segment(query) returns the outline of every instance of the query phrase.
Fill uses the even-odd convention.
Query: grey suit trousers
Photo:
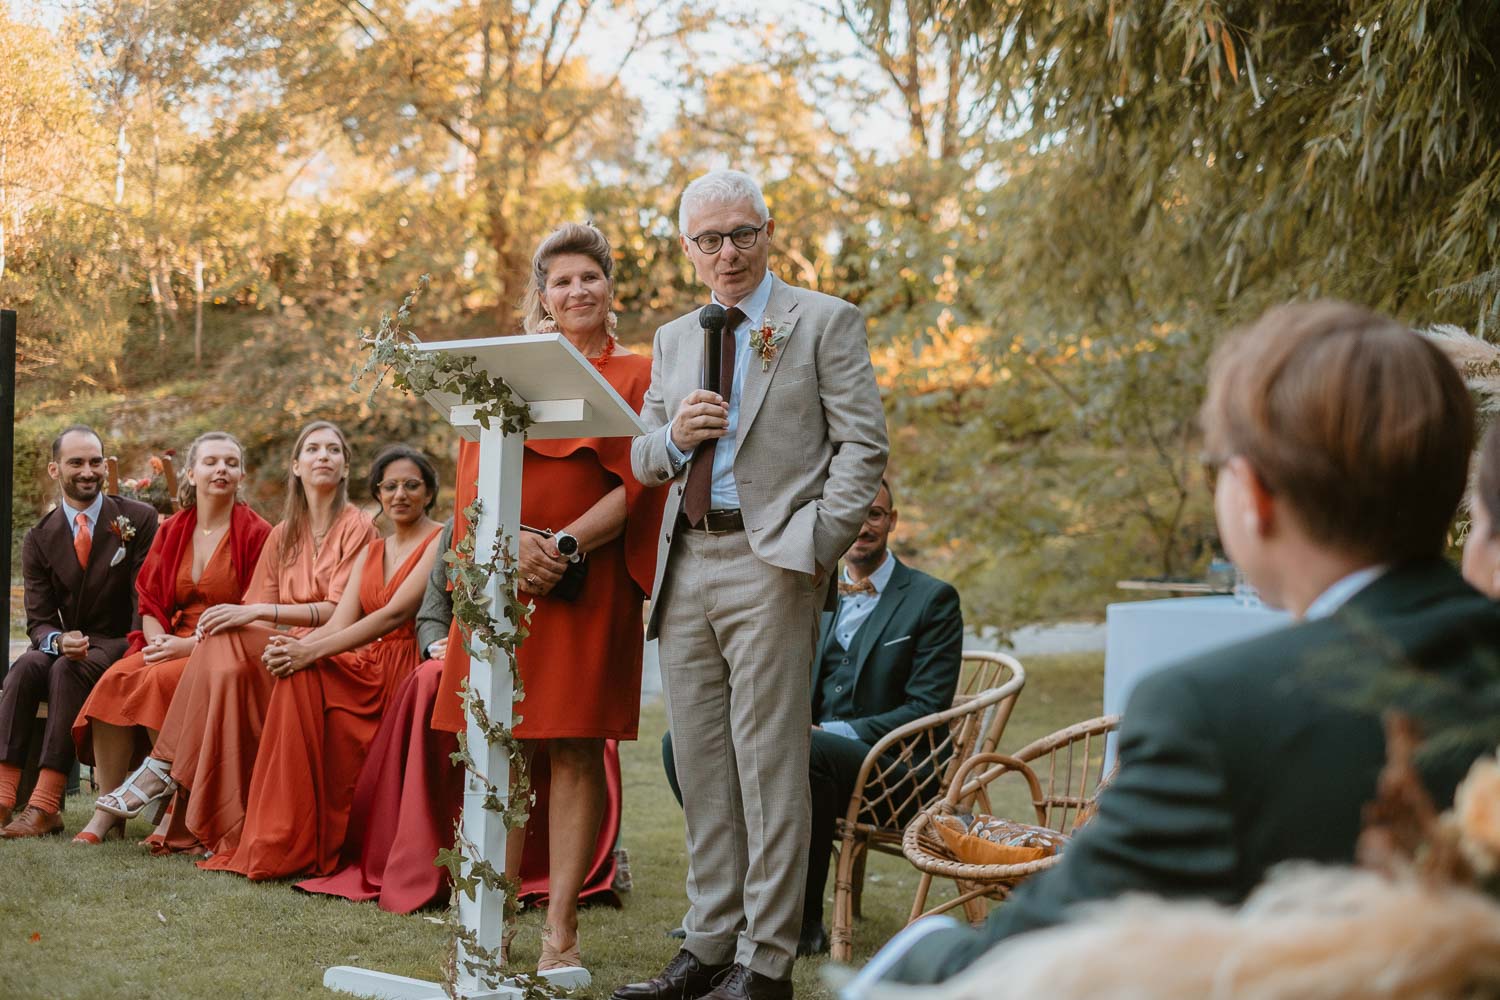
[[[801,922],[811,815],[808,768],[811,725],[810,688],[822,593],[809,575],[773,566],[754,556],[744,531],[715,535],[677,528],[659,606],[659,655],[685,815],[689,869],[685,948],[706,964],[736,962],[777,980],[790,977]]]

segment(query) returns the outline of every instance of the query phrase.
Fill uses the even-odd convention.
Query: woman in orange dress
[[[172,812],[147,842],[157,851],[223,852],[238,844],[254,761],[274,680],[260,658],[276,628],[289,628],[294,635],[304,635],[329,619],[343,594],[356,560],[377,534],[368,516],[347,501],[348,449],[343,433],[330,422],[316,421],[300,432],[290,462],[284,518],[270,533],[242,605],[218,604],[200,615],[195,646],[150,755],[119,789],[100,797],[98,807],[127,819],[173,799]]]
[[[526,694],[522,722],[514,728],[529,752],[545,751],[550,770],[548,815],[548,903],[539,973],[570,971],[569,985],[586,983],[577,933],[577,896],[592,865],[606,800],[605,741],[637,738],[643,640],[642,603],[653,579],[656,542],[665,491],[640,487],[631,472],[629,438],[528,441],[525,447],[521,517],[523,524],[552,532],[549,537],[522,530],[518,542],[522,592],[534,605],[527,638],[518,650],[517,663]],[[534,255],[526,312],[527,331],[559,330],[637,411],[650,384],[650,360],[619,348],[612,335],[612,257],[608,241],[591,226],[565,225],[546,238]],[[458,691],[469,665],[461,644],[450,641],[432,726],[457,733],[467,727]],[[586,558],[582,591],[571,600],[552,594],[570,564],[567,553]],[[470,445],[460,449],[459,485],[475,483],[479,449]],[[507,874],[518,875],[525,838],[516,830],[507,839]],[[472,487],[456,500],[462,505],[475,496]]]
[[[187,468],[180,494],[181,510],[166,520],[156,534],[136,582],[142,630],[132,634],[128,655],[110,667],[91,691],[72,727],[80,761],[90,764],[101,787],[114,788],[151,748],[194,646],[199,616],[211,605],[240,602],[271,526],[236,496],[244,475],[242,446],[231,434],[215,431],[200,435],[188,449]],[[75,843],[98,844],[102,838],[123,833],[123,820],[98,808],[91,821],[74,839]]]
[[[198,863],[205,870],[233,871],[256,880],[299,874],[326,874],[336,867],[361,766],[391,696],[418,663],[414,624],[443,527],[427,515],[437,498],[436,472],[423,454],[402,444],[386,448],[373,463],[368,490],[395,527],[390,537],[371,541],[353,569],[360,586],[346,591],[330,621],[307,636],[273,636],[262,655],[267,669],[276,679],[266,713],[263,737],[252,775],[244,829],[238,845]]]

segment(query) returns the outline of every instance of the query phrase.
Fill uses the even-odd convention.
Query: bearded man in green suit
[[[1026,883],[976,931],[939,917],[913,923],[879,953],[841,995],[855,1000],[874,982],[934,983],[959,973],[1000,940],[1067,920],[1076,905],[1134,893],[1238,903],[1281,861],[1349,863],[1386,754],[1380,714],[1394,708],[1412,716],[1431,740],[1418,761],[1425,785],[1441,809],[1472,761],[1494,745],[1493,720],[1500,715],[1500,608],[1470,587],[1444,559],[1447,531],[1465,485],[1474,436],[1473,404],[1455,368],[1432,344],[1393,320],[1343,303],[1320,302],[1277,308],[1221,347],[1214,360],[1202,417],[1209,463],[1216,471],[1215,512],[1225,549],[1265,598],[1301,620],[1288,628],[1178,664],[1142,681],[1127,706],[1119,736],[1120,773],[1055,869]]]
[[[962,665],[963,625],[959,596],[950,584],[905,565],[888,548],[899,517],[889,483],[884,480],[856,538],[844,554],[837,610],[823,613],[814,671],[809,778],[812,804],[807,885],[797,952],[800,957],[828,951],[829,941],[823,922],[824,898],[836,821],[845,811],[863,762],[876,742],[905,723],[951,707]],[[675,795],[681,803],[670,732],[663,737],[664,766]],[[932,769],[932,763],[922,760],[917,766]]]

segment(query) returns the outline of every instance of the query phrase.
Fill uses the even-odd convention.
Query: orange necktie
[[[92,537],[87,514],[79,512],[75,518],[77,529],[74,539],[74,547],[81,567],[87,568],[92,546]]]

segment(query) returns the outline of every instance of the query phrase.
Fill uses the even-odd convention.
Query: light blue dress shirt
[[[97,539],[99,518],[102,512],[103,491],[101,490],[91,505],[80,512],[64,501],[60,505],[68,523],[71,535],[76,539],[78,527],[76,521],[78,513],[83,513],[89,522],[91,538]],[[59,652],[57,641],[62,632],[55,631],[50,633],[38,647],[40,651],[55,655]]]
[[[848,650],[854,637],[876,607],[893,574],[895,559],[887,552],[881,565],[867,578],[877,593],[841,596],[833,630],[833,638],[841,648]],[[857,739],[857,735],[849,723],[839,720],[829,720],[820,724],[824,730],[851,739]],[[845,583],[853,583],[846,566],[841,573],[841,580]]]
[[[101,491],[90,506],[82,511],[88,520],[92,537],[97,537],[98,522],[102,511],[103,492]],[[77,531],[76,517],[79,511],[64,501],[61,505],[67,517],[71,533],[76,539]]]
[[[729,401],[727,431],[715,447],[712,469],[710,509],[731,510],[741,507],[733,469],[737,449],[736,436],[739,420],[740,402],[751,351],[749,345],[751,331],[759,328],[763,322],[773,282],[769,269],[753,293],[736,305],[746,317],[732,332],[735,339],[735,365]],[[669,432],[666,441],[668,451],[675,468],[680,468],[691,456],[691,452],[685,453],[678,449]],[[722,305],[714,294],[711,301]]]

